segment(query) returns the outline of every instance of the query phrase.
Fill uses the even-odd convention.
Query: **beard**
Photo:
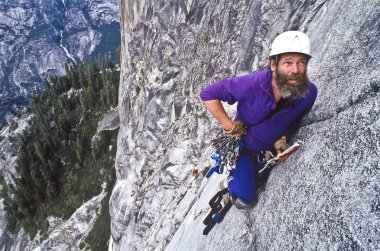
[[[309,80],[306,72],[302,74],[300,73],[289,76],[284,75],[286,74],[280,74],[277,69],[276,72],[276,77],[277,85],[284,99],[293,99],[302,98],[306,96],[309,92],[308,86],[307,84]],[[288,83],[290,79],[299,81],[297,85],[292,85]]]

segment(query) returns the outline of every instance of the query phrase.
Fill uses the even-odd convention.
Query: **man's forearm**
[[[212,116],[218,120],[224,129],[228,131],[233,129],[233,123],[232,121],[227,114],[220,100],[210,100],[208,101],[204,101],[204,104],[207,109],[212,115]]]

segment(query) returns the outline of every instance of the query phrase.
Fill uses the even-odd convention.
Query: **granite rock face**
[[[20,133],[28,127],[27,119],[28,121],[29,117],[24,116],[18,120],[18,124],[12,128],[9,126],[3,127],[0,131],[0,179],[4,181],[8,184],[12,184],[12,176],[18,176],[16,169],[17,153],[20,147],[16,139],[18,134]],[[3,198],[0,193],[0,250],[10,250],[14,242],[15,237],[8,233],[6,229],[7,223],[8,222],[6,213],[4,209]]]
[[[18,106],[24,106],[33,90],[44,87],[44,79],[53,76],[65,74],[65,64],[80,60],[88,59],[91,55],[96,58],[98,54],[115,53],[117,48],[120,44],[118,4],[117,0],[90,0],[82,1],[76,0],[72,1],[58,0],[45,1],[39,0],[35,1],[19,0],[21,1],[2,0],[0,7],[0,118],[0,127],[7,119],[6,114],[10,111],[14,113],[19,110]]]
[[[117,181],[110,203],[112,222],[111,250],[375,250],[380,244],[380,142],[380,72],[377,61],[380,55],[380,3],[376,1],[267,1],[262,0],[232,1],[205,1],[201,0],[153,1],[122,0],[120,4],[122,35],[122,56],[119,98],[120,127],[116,163]],[[307,144],[283,164],[277,166],[271,173],[257,205],[252,210],[240,210],[233,208],[208,236],[202,236],[202,221],[207,212],[207,202],[216,191],[218,182],[224,175],[214,175],[208,182],[200,173],[211,164],[210,138],[221,129],[205,110],[197,95],[202,87],[216,80],[265,68],[271,42],[279,32],[296,29],[306,32],[312,39],[313,57],[308,66],[309,77],[318,87],[319,93],[315,106],[303,122],[301,128],[293,138],[303,138]],[[196,166],[201,175],[191,177],[191,169]]]

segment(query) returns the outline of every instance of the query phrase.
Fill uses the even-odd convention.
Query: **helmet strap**
[[[280,55],[273,55],[275,56],[271,56],[270,59],[271,60],[273,60],[275,64],[276,68],[276,72],[277,71],[278,63],[279,63]],[[271,67],[271,63],[270,61],[269,67]]]
[[[279,55],[277,55],[279,54],[275,55],[275,58],[276,68],[279,62]]]

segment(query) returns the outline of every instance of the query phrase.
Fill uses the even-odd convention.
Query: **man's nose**
[[[291,70],[292,73],[297,74],[300,72],[299,66],[300,67],[298,64],[293,64]]]

